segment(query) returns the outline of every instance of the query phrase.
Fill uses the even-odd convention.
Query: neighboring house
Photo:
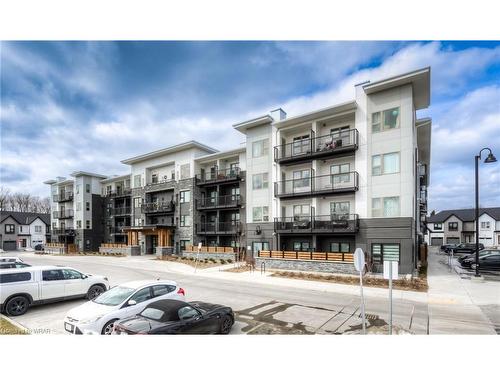
[[[50,218],[50,214],[43,214],[27,212],[0,211],[0,246],[4,251],[28,248],[33,248],[38,244],[45,244],[49,233]]]
[[[198,142],[192,141],[122,160],[131,169],[128,175],[110,177],[84,172],[72,173],[73,179],[59,178],[47,181],[52,190],[52,229],[57,241],[77,246],[79,250],[97,250],[101,241],[111,246],[117,243],[132,247],[142,254],[153,253],[168,249],[180,254],[187,246],[199,244],[237,248],[272,266],[311,270],[325,269],[342,272],[352,268],[352,254],[357,247],[364,250],[372,270],[380,271],[384,260],[398,260],[401,273],[412,273],[418,265],[418,249],[424,239],[427,193],[430,171],[431,119],[417,119],[416,111],[430,105],[430,67],[375,82],[367,82],[354,86],[355,97],[350,101],[289,118],[282,109],[232,126],[246,138],[241,148],[221,152]]]
[[[427,223],[428,233],[425,240],[431,245],[438,246],[444,244],[469,243],[475,243],[475,235],[476,231],[475,220],[475,209],[459,209],[455,210],[443,210],[427,218]],[[486,246],[500,246],[500,207],[492,207],[490,208],[480,208],[479,213],[479,242]]]

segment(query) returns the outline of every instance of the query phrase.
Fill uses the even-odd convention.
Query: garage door
[[[6,251],[17,250],[16,241],[4,241],[3,244],[3,250]]]
[[[432,237],[431,240],[431,246],[441,246],[443,243],[443,238],[441,237]]]
[[[457,237],[447,237],[446,242],[448,244],[458,244],[460,243],[460,239]]]

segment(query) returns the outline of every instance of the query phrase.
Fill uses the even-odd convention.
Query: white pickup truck
[[[0,270],[0,312],[4,311],[10,315],[15,316],[24,314],[30,306],[40,304],[50,303],[65,300],[79,298],[84,298],[93,299],[105,291],[109,289],[108,277],[86,274],[70,267],[58,266],[35,266],[18,269],[12,269]]]

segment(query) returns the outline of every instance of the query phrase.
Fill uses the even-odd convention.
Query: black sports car
[[[189,303],[181,301],[165,299],[151,303],[142,311],[137,315],[127,318],[115,323],[113,334],[228,334],[234,322],[234,315],[231,307],[195,301]]]

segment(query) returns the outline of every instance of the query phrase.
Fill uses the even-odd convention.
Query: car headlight
[[[97,321],[103,317],[103,315],[101,315],[99,316],[80,320],[79,324],[89,324],[93,323]]]

